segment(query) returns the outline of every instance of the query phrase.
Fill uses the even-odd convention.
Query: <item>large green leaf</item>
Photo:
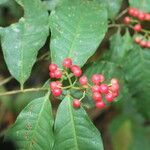
[[[12,128],[9,129],[7,134],[5,138],[8,139],[14,140],[14,141],[18,147],[18,149],[31,150],[48,150],[52,149],[53,143],[54,143],[53,134],[53,129],[52,131],[53,125],[53,119],[52,114],[51,105],[49,101],[49,93],[44,97],[42,97],[34,100],[25,107],[20,114],[17,119],[15,123]]]
[[[2,4],[8,1],[9,0],[0,0],[0,4]]]
[[[136,103],[139,110],[139,112],[141,112],[148,118],[150,118],[150,113],[149,109],[150,103],[149,99],[150,95],[149,88],[150,90],[150,68],[149,70],[150,62],[150,53],[149,49],[141,49],[138,45],[134,45],[134,48],[128,53],[128,57],[126,58],[124,70],[126,77],[129,89],[133,97],[137,99]]]
[[[72,103],[72,102],[69,96],[67,96],[61,103],[58,109],[58,111],[56,117],[55,125],[54,129],[55,139],[54,150],[103,150],[103,146],[102,144],[101,137],[98,131],[92,123],[87,115],[85,111],[82,107],[78,109],[73,108]]]
[[[42,47],[46,40],[48,33],[48,14],[41,2],[40,0],[16,0],[17,3],[21,5],[24,9],[24,17],[19,20],[19,22],[8,27],[4,28],[0,28],[0,31],[2,46],[3,51],[5,60],[9,70],[12,75],[23,85],[23,83],[27,80],[30,75],[34,62],[35,64],[37,54],[39,49]]]
[[[119,11],[121,7],[122,1],[124,0],[96,0],[99,2],[103,4],[104,4],[107,9],[108,13],[108,18],[110,19],[114,19]]]
[[[146,12],[150,12],[150,0],[129,0],[129,3],[131,7],[133,7],[138,8],[138,9],[143,11]],[[140,6],[139,4],[140,2]]]
[[[105,33],[107,30],[107,12],[102,5],[101,5],[94,1],[72,0],[65,0],[61,5],[57,6],[55,10],[52,11],[49,20],[50,18],[51,37],[51,41],[50,45],[52,61],[60,65],[62,60],[66,57],[68,57],[72,58],[75,64],[82,66],[87,60],[96,50],[100,43],[104,37]]]

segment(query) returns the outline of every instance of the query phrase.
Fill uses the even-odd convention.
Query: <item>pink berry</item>
[[[103,100],[102,99],[102,95],[98,92],[94,92],[92,96],[92,97],[95,102]]]
[[[139,37],[137,37],[134,39],[135,43],[139,44],[141,42],[141,38]]]
[[[49,67],[49,71],[53,72],[57,70],[58,68],[59,67],[55,64],[50,64]]]
[[[91,79],[94,84],[99,84],[99,83],[104,81],[105,79],[103,75],[101,74],[95,74],[91,77],[93,78]]]
[[[82,71],[80,67],[75,67],[72,69],[71,70],[74,75],[74,76],[79,77],[82,75]],[[72,67],[71,66],[71,68],[72,68]]]
[[[50,83],[50,88],[53,89],[57,87],[57,83],[54,81]]]
[[[60,70],[56,70],[54,73],[56,79],[58,79],[62,77],[62,72]]]
[[[94,85],[92,88],[92,92],[100,92],[100,86],[98,85]]]
[[[86,85],[88,82],[88,78],[85,76],[81,76],[83,77],[80,77],[79,81],[81,85]]]
[[[95,105],[96,107],[97,108],[101,109],[105,108],[105,103],[102,101],[98,102],[97,101]]]
[[[70,58],[65,58],[63,62],[63,66],[66,68],[70,68],[72,65],[72,59]]]
[[[75,108],[79,108],[80,106],[81,105],[79,100],[78,99],[74,99],[73,102],[73,107]]]
[[[139,20],[141,21],[145,20],[145,13],[143,12],[139,12],[138,17]]]
[[[70,69],[71,69],[71,72],[75,72],[73,71],[79,68],[80,67],[76,65],[72,65]]]
[[[139,10],[135,8],[134,7],[134,12],[132,16],[134,17],[138,17],[139,14]]]
[[[112,93],[114,98],[116,98],[119,94],[119,92],[117,91]]]
[[[138,32],[140,32],[142,28],[140,24],[136,24],[134,27],[134,30]]]
[[[128,12],[132,17],[135,11],[135,8],[131,8],[131,6],[128,10]]]
[[[146,46],[148,48],[150,48],[150,41],[147,41]]]
[[[56,88],[52,89],[52,94],[57,97],[61,95],[62,94],[62,90],[59,88]]]
[[[100,87],[100,92],[106,94],[109,92],[109,88],[107,84],[101,84]]]
[[[141,47],[146,47],[147,42],[143,40],[139,43]]]
[[[145,20],[150,21],[150,14],[146,13],[145,16]]]
[[[112,83],[110,84],[118,84],[119,83],[118,79],[114,78],[112,78],[110,82]]]
[[[50,79],[51,78],[55,78],[55,76],[54,72],[49,72]]]
[[[115,92],[119,90],[119,88],[120,88],[118,83],[114,84],[112,84],[111,89],[111,91]]]
[[[109,102],[112,102],[114,99],[113,93],[109,93],[105,95],[105,99]]]
[[[127,24],[129,24],[131,22],[131,18],[127,16],[124,18],[124,23]]]

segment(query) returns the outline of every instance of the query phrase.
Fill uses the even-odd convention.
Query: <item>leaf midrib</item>
[[[75,124],[75,122],[73,114],[71,102],[70,98],[68,99],[69,101],[69,111],[72,124],[73,128],[73,131],[72,129],[74,136],[74,141],[76,142],[74,142],[76,146],[75,149],[78,150],[79,150],[79,148],[77,138]]]

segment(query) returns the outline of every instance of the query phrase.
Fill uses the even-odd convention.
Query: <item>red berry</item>
[[[79,108],[80,106],[80,101],[78,99],[74,99],[73,102],[73,107],[75,108]]]
[[[49,72],[50,79],[51,78],[55,78],[55,76],[54,72]]]
[[[75,66],[71,67],[71,70],[74,75],[74,76],[79,77],[82,75],[82,71],[80,67],[73,65]]]
[[[110,84],[118,84],[119,83],[118,79],[114,78],[112,78],[110,82],[112,83]]]
[[[95,108],[103,109],[105,107],[105,103],[102,101],[98,102],[96,102],[95,106],[97,107]]]
[[[147,41],[146,43],[146,47],[149,48],[150,48],[150,41]]]
[[[136,24],[134,27],[134,30],[138,32],[140,32],[142,28],[140,24]]]
[[[56,81],[57,85],[57,87],[62,87],[62,83],[60,81]]]
[[[55,64],[50,64],[49,67],[49,71],[53,72],[57,70],[58,68],[59,67]]]
[[[139,14],[139,10],[135,8],[134,7],[134,12],[132,16],[134,17],[138,17]]]
[[[79,81],[81,85],[86,85],[88,81],[88,78],[85,76],[81,76],[83,77],[80,77]]]
[[[62,72],[60,70],[56,70],[54,73],[55,78],[58,79],[62,77]]]
[[[112,102],[114,99],[114,97],[113,93],[109,93],[105,95],[105,98],[108,102]]]
[[[98,92],[94,92],[92,96],[92,97],[95,102],[103,100],[102,99],[102,95]]]
[[[112,84],[111,89],[111,91],[115,92],[119,90],[119,88],[120,88],[118,83],[114,84]]]
[[[135,11],[135,8],[130,8],[129,7],[128,12],[132,17]]]
[[[72,65],[70,69],[71,69],[71,72],[75,72],[73,71],[79,68],[80,67],[76,65]]]
[[[52,89],[52,94],[57,97],[61,95],[62,94],[62,90],[59,88],[56,88]]]
[[[141,47],[146,47],[147,43],[147,42],[143,40],[139,43]]]
[[[109,88],[107,84],[101,84],[100,87],[100,92],[106,94],[109,92]]]
[[[127,24],[129,24],[131,22],[131,18],[127,16],[124,18],[124,23]]]
[[[112,93],[114,98],[116,98],[119,94],[119,92],[117,91]]]
[[[146,13],[145,16],[145,20],[150,21],[150,14]]]
[[[101,74],[95,74],[91,77],[93,78],[91,79],[94,84],[99,84],[99,83],[104,81],[105,79],[103,75]]]
[[[70,68],[72,65],[72,59],[70,58],[65,58],[63,62],[63,66],[67,68]]]
[[[50,88],[53,89],[57,87],[57,82],[54,81],[50,83]]]
[[[139,12],[138,17],[139,20],[141,21],[145,20],[145,13],[143,12]]]
[[[92,92],[100,92],[100,86],[98,85],[94,85],[92,88]]]
[[[141,38],[139,37],[137,37],[134,39],[135,43],[139,44],[141,42]]]

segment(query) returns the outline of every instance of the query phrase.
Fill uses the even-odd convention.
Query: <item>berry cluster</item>
[[[80,90],[83,94],[83,96],[79,99],[74,99],[73,102],[73,107],[75,108],[79,108],[81,104],[81,100],[85,98],[86,92],[88,92],[92,93],[92,98],[97,108],[102,109],[104,108],[106,103],[107,102],[111,102],[118,96],[119,92],[119,85],[118,80],[114,78],[112,79],[110,84],[102,83],[105,81],[105,77],[101,74],[94,74],[91,79],[91,85],[88,81],[88,80],[87,76],[83,75],[82,76],[82,71],[80,67],[72,63],[72,59],[70,58],[65,58],[62,64],[63,68],[63,69],[57,68],[59,67],[55,64],[50,64],[49,67],[49,75],[52,81],[50,83],[50,88],[53,95],[53,96],[58,97],[62,95],[63,91],[63,90],[67,90],[71,89]],[[63,86],[64,80],[68,80],[69,81],[69,85],[65,86]],[[74,79],[74,82],[71,81]],[[106,102],[105,103],[104,100],[105,99]]]
[[[144,34],[145,35],[137,36],[135,37],[134,41],[142,47],[145,48],[150,48],[150,33],[149,31],[142,28],[141,23],[143,21],[150,21],[150,14],[148,13],[146,13],[137,9],[138,8],[130,8],[128,9],[128,13],[130,16],[131,17],[127,16],[124,19],[124,23],[128,25],[129,24],[133,25],[133,27],[132,27],[135,32],[143,32]]]

